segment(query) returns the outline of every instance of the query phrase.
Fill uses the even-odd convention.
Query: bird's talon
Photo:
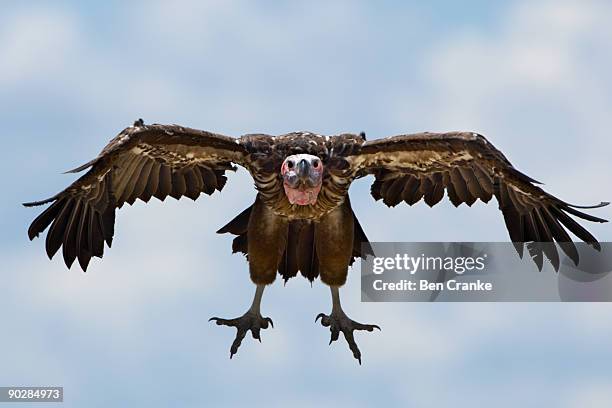
[[[331,335],[329,345],[338,340],[340,332],[342,332],[349,347],[353,354],[354,358],[358,360],[358,361],[361,366],[361,353],[355,341],[353,334],[355,330],[362,330],[371,332],[376,328],[380,330],[379,325],[369,324],[364,324],[356,322],[347,317],[343,312],[332,312],[332,314],[328,315],[321,313],[316,316],[315,323],[321,318],[321,325],[330,328]]]
[[[273,328],[272,320],[268,317],[264,318],[260,314],[249,311],[240,317],[232,319],[224,319],[216,317],[209,318],[209,321],[213,321],[218,325],[223,325],[237,328],[236,336],[230,348],[230,360],[236,354],[242,342],[248,331],[251,331],[252,337],[261,343],[260,329],[268,329],[268,322]]]

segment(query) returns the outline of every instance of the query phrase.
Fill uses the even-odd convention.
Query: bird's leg
[[[355,358],[361,363],[361,353],[354,339],[353,332],[356,330],[365,330],[371,332],[375,328],[380,330],[379,325],[364,324],[354,321],[345,314],[341,306],[338,286],[330,286],[332,297],[332,311],[330,315],[326,315],[322,313],[316,316],[315,322],[320,318],[322,326],[330,328],[331,336],[329,344],[335,341],[339,338],[339,333],[342,332]]]
[[[266,284],[258,284],[256,290],[254,298],[251,306],[243,316],[232,319],[224,319],[216,317],[212,317],[209,321],[215,321],[217,325],[222,325],[234,327],[237,329],[236,337],[231,346],[230,351],[230,360],[237,352],[239,347],[247,332],[250,330],[253,338],[259,340],[261,343],[260,329],[267,329],[269,325],[273,327],[272,319],[268,317],[262,317],[260,310],[260,305]]]

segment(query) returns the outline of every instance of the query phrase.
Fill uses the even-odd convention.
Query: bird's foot
[[[375,329],[381,330],[378,325],[370,324],[363,324],[352,320],[341,310],[339,311],[333,311],[329,316],[321,313],[316,316],[315,323],[320,317],[322,326],[330,328],[331,336],[329,344],[339,339],[339,333],[342,332],[355,359],[361,364],[361,353],[355,341],[353,334],[354,330],[363,330],[371,332]]]
[[[249,310],[243,316],[232,319],[224,319],[216,317],[209,318],[209,321],[213,321],[218,325],[223,325],[237,328],[236,337],[233,342],[230,349],[230,360],[237,352],[239,347],[247,332],[250,330],[253,338],[259,340],[261,343],[260,330],[262,329],[266,329],[270,326],[273,327],[272,319],[268,317],[262,317],[260,313]]]

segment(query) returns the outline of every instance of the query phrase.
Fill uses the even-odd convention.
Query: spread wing
[[[132,205],[137,198],[147,203],[153,196],[162,201],[168,196],[178,199],[184,195],[194,200],[203,192],[209,195],[216,190],[221,191],[226,181],[225,171],[235,169],[231,163],[244,164],[248,159],[244,148],[237,139],[175,125],[145,125],[138,120],[133,126],[126,128],[113,139],[109,143],[95,159],[69,172],[78,172],[89,169],[86,173],[67,188],[50,199],[23,204],[28,207],[51,203],[49,207],[34,220],[27,231],[31,240],[50,226],[46,239],[46,251],[50,259],[63,245],[63,258],[69,269],[77,257],[82,270],[86,270],[92,256],[103,257],[104,240],[110,248],[114,233],[115,211],[126,203]]]
[[[572,205],[547,193],[537,186],[538,182],[515,169],[502,153],[481,135],[469,132],[453,132],[449,133],[425,133],[397,136],[363,143],[359,151],[347,157],[357,178],[371,173],[376,177],[371,189],[372,196],[392,207],[403,201],[411,206],[422,199],[430,206],[437,204],[446,192],[451,202],[456,206],[465,203],[470,206],[478,199],[486,203],[494,196],[497,200],[510,236],[522,257],[523,242],[557,242],[561,248],[574,262],[578,264],[578,253],[567,230],[597,249],[601,248],[595,237],[574,220],[571,216],[594,222],[607,222],[577,209],[602,207],[609,203],[586,207]],[[542,265],[542,250],[557,270],[559,265],[559,257],[554,245],[527,247],[536,249],[532,255],[540,269]]]

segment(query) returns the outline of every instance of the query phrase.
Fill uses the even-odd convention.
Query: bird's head
[[[320,158],[316,156],[308,154],[297,154],[286,157],[280,169],[283,180],[284,191],[290,203],[300,205],[310,205],[315,204],[322,185],[323,173],[323,164]]]

